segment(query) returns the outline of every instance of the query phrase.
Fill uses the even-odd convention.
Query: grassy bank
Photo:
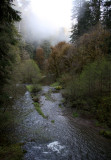
[[[34,103],[35,108],[40,115],[44,118],[47,119],[48,117],[43,114],[45,113],[43,113],[39,103],[39,98],[38,93],[41,89],[41,85],[39,84],[35,84],[37,85],[28,85],[26,86],[27,90],[31,93],[32,99],[34,101],[33,105]]]
[[[44,118],[47,119],[48,117],[43,114],[45,113],[43,113],[39,104],[40,103],[35,102],[34,104],[35,108],[40,115]]]
[[[20,143],[22,144],[18,143],[16,144],[4,145],[0,146],[0,160],[21,160],[25,152],[22,148],[22,145],[24,144]]]
[[[22,144],[18,143],[15,143],[15,140],[13,136],[14,128],[14,122],[13,111],[8,109],[4,112],[0,112],[0,160],[21,160],[25,152],[24,150],[23,152],[22,145],[24,144],[20,143]]]
[[[41,85],[39,84],[29,84],[31,85],[26,85],[27,90],[32,93],[32,95],[35,93],[39,92],[41,89]]]

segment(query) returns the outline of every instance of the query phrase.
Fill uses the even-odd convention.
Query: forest
[[[26,35],[21,15],[21,11],[16,10],[13,6],[14,0],[0,0],[0,52],[1,56],[0,61],[0,141],[3,145],[0,148],[0,160],[6,160],[4,154],[8,155],[10,152],[13,153],[7,160],[19,160],[24,155],[21,152],[21,143],[11,144],[7,134],[12,132],[14,128],[13,115],[14,115],[12,106],[18,97],[24,94],[25,84],[31,84],[31,92],[39,92],[45,83],[49,85],[53,83],[57,83],[58,90],[60,89],[67,105],[76,110],[76,112],[87,117],[91,117],[92,119],[96,119],[97,125],[104,127],[108,129],[107,136],[111,138],[111,0],[74,0],[73,4],[72,21],[72,26],[70,34],[70,42],[61,41],[54,45],[52,45],[50,40],[44,39],[39,45],[38,41],[34,41],[25,39]],[[17,28],[20,22],[22,23],[20,32]],[[28,4],[24,0],[24,5]],[[106,134],[104,130],[101,134]],[[10,146],[8,149],[7,145]],[[16,8],[17,2],[15,6]]]

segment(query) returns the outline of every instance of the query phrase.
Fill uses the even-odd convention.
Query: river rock
[[[34,102],[39,102],[39,98],[38,97],[34,97],[32,98]]]

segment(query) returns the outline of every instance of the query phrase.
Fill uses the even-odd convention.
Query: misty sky
[[[53,27],[57,28],[62,27],[69,28],[71,23],[71,12],[72,4],[72,0],[31,0],[31,7],[33,11],[38,17],[38,18],[42,19],[40,20],[45,22],[43,23],[47,23],[47,24],[52,26]]]
[[[30,4],[25,9],[25,15],[23,15],[23,18],[27,24],[27,27],[31,29],[30,30],[33,36],[34,38],[34,36],[39,39],[45,39],[50,38],[55,39],[53,38],[60,39],[56,41],[58,41],[67,40],[68,42],[71,28],[71,24],[72,6],[72,1],[74,0],[30,0]],[[22,2],[24,0],[18,0]]]

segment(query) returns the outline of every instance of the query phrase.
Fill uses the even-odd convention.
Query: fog
[[[17,25],[18,27],[19,32],[21,32],[23,36],[26,41],[36,41],[40,42],[43,40],[49,40],[52,44],[53,45],[59,42],[60,41],[69,41],[71,26],[72,5],[72,1],[74,0],[17,0],[16,2],[16,6],[19,11],[21,11],[21,13],[22,21]]]

